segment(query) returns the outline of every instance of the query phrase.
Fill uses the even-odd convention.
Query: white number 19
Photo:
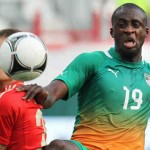
[[[129,107],[133,110],[138,110],[140,107],[143,101],[142,98],[143,94],[142,94],[141,90],[137,89],[134,89],[132,92],[132,98],[134,101],[135,102],[138,104],[135,106],[134,106]],[[126,93],[125,94],[125,99],[123,109],[127,109],[129,101],[130,92],[128,88],[125,86],[122,88],[124,89]]]

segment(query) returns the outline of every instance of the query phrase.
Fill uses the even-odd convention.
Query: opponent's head
[[[12,28],[8,28],[0,30],[0,45],[4,42],[7,37],[15,33],[20,32],[22,32],[20,30]],[[3,69],[0,67],[0,84],[2,80],[3,81],[7,81],[10,80],[8,81],[12,80],[9,75],[5,73]]]
[[[10,28],[6,28],[8,29],[4,29],[0,30],[0,46],[6,38],[11,35],[18,32],[22,32],[18,29]]]
[[[112,36],[114,39],[117,52],[123,57],[130,58],[134,57],[138,55],[141,56],[141,52],[142,46],[148,34],[147,20],[147,16],[143,9],[142,9],[138,6],[132,3],[126,3],[119,7],[115,10],[112,16],[112,27],[110,30],[110,32]]]

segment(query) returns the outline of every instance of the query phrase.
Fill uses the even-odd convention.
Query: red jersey
[[[0,93],[0,144],[7,145],[7,149],[14,150],[20,149],[21,150],[35,150],[42,147],[46,145],[46,134],[45,123],[43,119],[41,110],[42,106],[37,104],[33,99],[29,102],[25,101],[27,100],[22,100],[22,96],[23,97],[25,93],[23,92],[18,92],[16,91],[16,87],[21,85],[24,83],[20,82],[16,82],[12,84],[7,86],[6,86],[4,90]]]

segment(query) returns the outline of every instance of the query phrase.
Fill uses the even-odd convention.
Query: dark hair
[[[8,28],[0,30],[0,37],[7,37],[12,34],[14,33],[21,32],[19,29]]]
[[[136,9],[140,11],[142,14],[143,12],[143,17],[145,18],[143,18],[146,25],[147,25],[147,16],[145,12],[142,8],[137,5],[133,3],[126,3],[124,4],[119,7],[113,12],[111,20],[112,23],[112,25],[118,12],[125,8],[132,9]]]

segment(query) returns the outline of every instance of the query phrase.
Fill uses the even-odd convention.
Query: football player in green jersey
[[[150,112],[150,65],[142,59],[142,47],[146,37],[148,36],[147,16],[143,9],[132,3],[126,3],[116,9],[112,16],[112,26],[110,30],[110,34],[114,40],[115,46],[106,51],[98,51],[90,53],[83,53],[78,56],[68,65],[64,71],[53,80],[50,84],[43,88],[37,85],[33,85],[23,86],[17,89],[19,92],[23,90],[27,92],[23,99],[31,99],[36,95],[36,100],[42,104],[45,108],[50,108],[54,103],[60,99],[66,100],[78,92],[78,111],[75,122],[74,130],[70,140],[59,140],[57,139],[51,142],[47,148],[47,150],[144,150],[145,134],[145,130]],[[40,101],[41,98],[46,100],[44,101]]]

